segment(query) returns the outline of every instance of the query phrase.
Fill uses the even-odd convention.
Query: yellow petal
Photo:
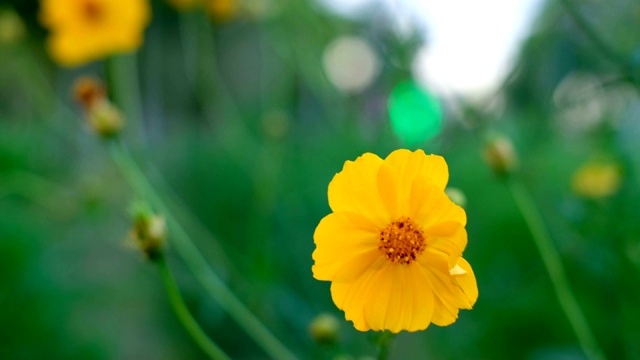
[[[446,273],[450,270],[449,262],[449,258],[448,254],[442,251],[432,247],[427,247],[418,260],[420,262],[424,264],[428,264],[428,267],[433,270],[436,271],[436,270],[442,273]]]
[[[456,321],[459,313],[459,309],[453,305],[444,303],[440,299],[436,297],[435,302],[435,306],[433,315],[431,321],[435,324],[439,326],[446,326],[450,325]]]
[[[331,285],[331,292],[332,298],[337,307],[345,312],[345,318],[353,322],[355,328],[361,331],[366,331],[371,329],[365,319],[363,310],[366,302],[371,300],[367,294],[371,283],[375,283],[376,279],[380,274],[380,268],[386,266],[388,262],[385,258],[380,258],[371,266],[369,271],[364,272],[361,277],[353,281],[345,282],[340,282],[334,281]]]
[[[355,328],[361,331],[376,330],[389,330],[396,333],[402,330],[415,331],[426,329],[430,323],[434,307],[434,298],[427,279],[417,266],[408,266],[396,264],[390,264],[385,260],[377,265],[376,270],[368,272],[354,282],[333,282],[331,287],[332,297],[337,306],[344,311],[347,320],[353,321]]]
[[[393,152],[386,157],[385,162],[390,165],[401,180],[399,195],[403,198],[407,198],[411,191],[412,184],[417,178],[421,177],[441,190],[444,190],[448,181],[448,168],[445,160],[441,156],[435,155],[426,155],[423,150],[418,150],[414,152],[405,149],[401,149]]]
[[[383,257],[378,248],[378,237],[376,228],[372,228],[370,221],[360,215],[352,213],[332,213],[323,218],[315,230],[314,237],[316,248],[312,255],[315,262],[312,269],[315,278],[321,280],[349,281],[358,277],[378,258]]]
[[[428,228],[442,222],[454,221],[462,225],[466,225],[466,213],[461,207],[453,203],[446,195],[443,191],[429,184],[424,179],[415,181],[412,188],[410,200],[409,216],[424,228]]]
[[[419,264],[415,263],[410,265],[409,268],[411,271],[411,280],[409,283],[414,290],[413,297],[414,295],[411,320],[406,329],[408,331],[417,331],[426,329],[432,320],[435,309],[435,296],[428,280],[420,269]]]
[[[391,219],[397,219],[402,214],[407,215],[408,201],[399,201],[400,197],[398,193],[398,180],[393,168],[386,163],[382,163],[380,167],[377,175],[378,189],[379,195],[389,214]]]
[[[457,265],[461,268],[466,272],[464,275],[455,277],[455,280],[458,284],[464,293],[467,299],[471,306],[474,305],[478,297],[478,291],[477,282],[473,271],[470,265],[464,258],[460,257],[458,260]]]
[[[377,174],[383,160],[371,153],[366,153],[354,161],[347,161],[344,166],[342,171],[336,174],[329,185],[328,191],[329,205],[334,212],[342,212],[340,211],[352,212],[361,214],[371,219],[382,229],[390,220],[390,216],[383,203],[378,191]]]
[[[467,233],[463,225],[453,221],[446,221],[438,224],[424,230],[426,239],[427,247],[439,250],[447,254],[449,259],[449,268],[454,267],[458,258],[461,256],[467,244]]]
[[[423,272],[429,280],[435,296],[442,302],[448,306],[459,308],[470,309],[472,305],[468,298],[458,283],[449,273],[449,269],[445,272],[434,268],[429,264],[424,262],[424,258],[420,258],[419,261]]]

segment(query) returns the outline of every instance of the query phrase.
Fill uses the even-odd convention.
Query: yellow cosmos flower
[[[396,333],[402,330],[413,331],[424,330],[431,323],[441,326],[452,324],[458,317],[459,309],[471,309],[478,296],[476,280],[470,264],[461,256],[467,244],[466,215],[463,209],[452,202],[444,192],[448,179],[448,168],[444,159],[436,155],[427,155],[422,151],[395,150],[384,160],[373,154],[366,153],[354,161],[347,161],[342,171],[335,175],[328,188],[329,204],[333,212],[322,219],[314,234],[316,248],[313,254],[314,264],[312,268],[315,279],[331,281],[331,294],[334,302],[359,331],[387,330]]]
[[[47,45],[50,53],[54,60],[63,66],[77,66],[112,54],[133,51],[139,47],[143,39],[143,31],[150,18],[149,4],[147,0],[42,0],[40,20],[51,32]]]
[[[225,22],[231,19],[238,11],[238,5],[237,0],[208,0],[208,10],[211,16],[215,21],[220,22]]]

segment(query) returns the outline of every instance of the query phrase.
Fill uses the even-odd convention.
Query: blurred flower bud
[[[467,200],[465,195],[460,189],[453,187],[447,187],[445,190],[446,195],[449,197],[452,202],[464,208],[466,206]]]
[[[133,210],[133,226],[129,234],[130,238],[136,247],[140,250],[151,260],[155,260],[161,255],[167,233],[166,223],[164,218],[160,216],[151,213],[146,204],[135,204]]]
[[[122,129],[124,125],[124,122],[120,111],[107,100],[104,99],[98,102],[91,107],[87,115],[87,120],[90,127],[98,134],[104,138],[108,138],[116,136]]]
[[[12,10],[8,9],[0,9],[0,45],[7,45],[15,43],[21,40],[24,36],[26,32],[25,26],[22,20],[16,12]]]
[[[92,130],[104,138],[114,137],[121,131],[124,126],[124,120],[119,110],[107,99],[105,89],[98,80],[90,77],[81,77],[75,82],[73,92],[75,99],[82,108],[88,124]]]
[[[73,94],[76,101],[81,105],[84,110],[88,112],[91,107],[96,103],[106,98],[105,90],[101,83],[95,78],[84,76],[75,81],[73,89]]]
[[[311,322],[309,327],[309,331],[311,336],[317,343],[326,344],[331,344],[336,342],[339,333],[340,323],[336,317],[332,315],[327,313],[323,313],[315,317]]]
[[[572,182],[572,190],[576,195],[587,198],[596,199],[604,198],[614,194],[619,190],[622,181],[620,168],[616,163],[598,162],[592,162],[582,165],[575,173]]]
[[[510,139],[503,136],[497,135],[490,138],[486,143],[484,149],[484,158],[495,174],[501,177],[509,176],[517,167],[518,159],[512,143]]]

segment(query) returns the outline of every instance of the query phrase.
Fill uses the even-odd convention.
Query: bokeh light
[[[392,91],[388,101],[389,114],[393,131],[400,140],[407,145],[412,146],[422,143],[436,136],[441,132],[442,126],[442,109],[438,99],[412,81],[406,81],[397,85]]]
[[[340,90],[347,93],[357,93],[362,91],[372,84],[380,69],[380,64],[377,56],[372,48],[366,40],[358,37],[348,36],[338,38],[329,44],[325,50],[323,58],[323,63],[325,72],[330,81]]]

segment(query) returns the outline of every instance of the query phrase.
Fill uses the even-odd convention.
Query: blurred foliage
[[[316,345],[307,331],[312,320],[322,312],[344,318],[331,302],[329,284],[313,280],[311,272],[314,227],[327,212],[326,186],[345,161],[368,151],[384,156],[404,144],[394,137],[387,112],[387,98],[394,86],[410,78],[412,57],[424,42],[416,29],[400,34],[382,7],[354,19],[338,17],[313,1],[252,1],[235,18],[216,23],[200,11],[179,13],[161,1],[153,1],[153,19],[139,53],[119,60],[137,62],[144,120],[130,119],[125,136],[134,154],[197,241],[201,251],[250,309],[300,357],[321,359],[344,353],[359,356],[376,354],[368,338],[343,321],[336,345]],[[478,278],[480,297],[473,311],[463,311],[455,325],[399,335],[391,351],[391,358],[546,359],[584,357],[560,307],[526,225],[508,192],[482,161],[483,136],[494,131],[511,136],[520,155],[520,177],[531,190],[567,268],[569,280],[601,347],[609,358],[640,359],[640,273],[640,174],[640,80],[640,3],[634,0],[586,1],[572,2],[598,35],[628,63],[620,64],[600,52],[557,1],[548,3],[520,51],[512,72],[498,93],[480,101],[448,98],[441,136],[416,146],[446,156],[450,169],[450,185],[463,191],[467,199],[469,244],[465,254]],[[156,270],[124,245],[131,192],[98,140],[87,132],[69,91],[79,75],[96,75],[118,86],[109,62],[99,62],[75,69],[56,68],[44,51],[45,32],[37,22],[38,4],[34,1],[10,0],[6,3],[25,21],[26,34],[15,42],[0,44],[0,256],[0,357],[9,359],[60,358],[186,359],[202,357],[172,314]],[[344,34],[364,37],[382,60],[381,72],[369,88],[358,94],[342,94],[323,73],[323,50],[332,40]],[[170,260],[190,309],[208,334],[233,358],[262,358],[266,356],[203,292],[176,257]],[[582,164],[593,160],[619,163],[622,177],[619,192],[601,199],[585,199],[571,192],[572,177]]]

